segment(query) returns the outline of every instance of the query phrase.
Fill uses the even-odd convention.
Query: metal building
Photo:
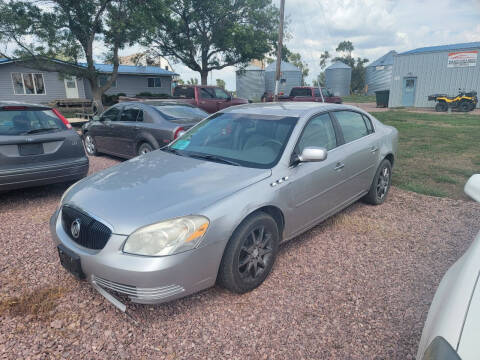
[[[428,95],[439,93],[444,93],[453,96],[458,94],[459,87],[467,91],[474,90],[480,94],[480,60],[478,56],[480,49],[480,42],[467,43],[420,48],[395,55],[394,59],[392,79],[390,90],[389,107],[398,107],[403,106],[412,107],[434,107],[436,102],[428,101]]]
[[[393,65],[394,55],[397,55],[396,51],[392,50],[367,66],[366,69],[366,75],[367,95],[374,95],[376,91],[386,90],[390,90],[390,86],[391,82]]]
[[[237,96],[243,98],[254,101],[260,101],[262,96],[265,91],[265,71],[259,67],[254,65],[248,65],[245,69],[236,71],[236,88]]]
[[[301,86],[302,82],[302,74],[300,70],[295,66],[289,63],[281,61],[281,72],[279,88],[279,93],[284,93],[282,94],[288,95],[293,87]],[[269,93],[274,93],[275,89],[276,61],[265,68],[265,91]]]
[[[336,96],[346,96],[350,94],[351,77],[351,73],[352,69],[347,65],[339,61],[332,64],[325,69],[326,87]]]

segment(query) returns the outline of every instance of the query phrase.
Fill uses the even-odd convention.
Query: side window
[[[343,134],[346,143],[359,139],[369,134],[367,127],[362,114],[356,112],[348,111],[339,111],[334,113],[335,114]]]
[[[315,88],[314,91],[314,97],[321,97],[320,92],[318,88]]]
[[[116,121],[118,118],[119,113],[120,111],[119,107],[112,107],[102,114],[101,119],[104,120]]]
[[[364,119],[369,134],[374,133],[374,129],[371,121],[367,116],[363,115],[362,115]]]
[[[322,88],[322,93],[324,97],[330,97],[331,95],[329,91],[325,88]]]
[[[207,99],[211,99],[214,98],[214,93],[213,95],[209,88],[201,88],[200,91],[201,98]]]
[[[120,121],[129,122],[133,122],[137,121],[137,119],[141,110],[135,107],[127,106],[126,106],[122,112],[122,114],[120,118]]]
[[[214,88],[215,98],[220,99],[226,99],[228,98],[228,94],[223,90],[219,88]]]
[[[305,127],[303,132],[298,142],[296,149],[296,153],[299,154],[307,147],[322,147],[330,150],[336,147],[336,137],[332,122],[329,114],[321,114],[323,115],[318,115],[311,119]]]
[[[136,121],[139,122],[143,122],[144,118],[144,114],[143,110],[139,109],[138,111],[138,115]]]

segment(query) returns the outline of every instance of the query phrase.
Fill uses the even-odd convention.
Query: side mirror
[[[94,115],[92,118],[93,121],[100,121],[100,117],[98,115]]]
[[[298,159],[301,162],[318,162],[326,160],[328,152],[325,148],[315,147],[306,147],[299,156]]]
[[[232,96],[230,95],[228,95],[226,99],[226,101],[231,101],[232,100]]]
[[[464,192],[475,201],[480,202],[480,174],[475,174],[468,180],[464,188]]]

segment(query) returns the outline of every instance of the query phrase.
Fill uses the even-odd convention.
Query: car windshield
[[[53,111],[48,109],[38,110],[29,109],[23,110],[0,110],[0,135],[17,135],[46,132],[62,130],[66,129],[66,127]]]
[[[183,135],[164,150],[174,151],[181,155],[204,158],[213,161],[228,162],[248,167],[261,168],[270,168],[276,165],[280,158],[298,118],[292,117],[222,113],[213,116],[203,121]]]
[[[205,118],[209,115],[202,110],[198,108],[184,105],[164,105],[160,106],[154,106],[162,115],[165,119],[170,120],[182,119],[191,118]]]

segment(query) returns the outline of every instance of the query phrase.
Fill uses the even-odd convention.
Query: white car
[[[417,355],[417,360],[480,360],[480,232],[467,251],[447,272],[442,279],[432,302],[422,334]],[[465,186],[465,193],[476,201],[480,202],[480,173],[471,177]]]

